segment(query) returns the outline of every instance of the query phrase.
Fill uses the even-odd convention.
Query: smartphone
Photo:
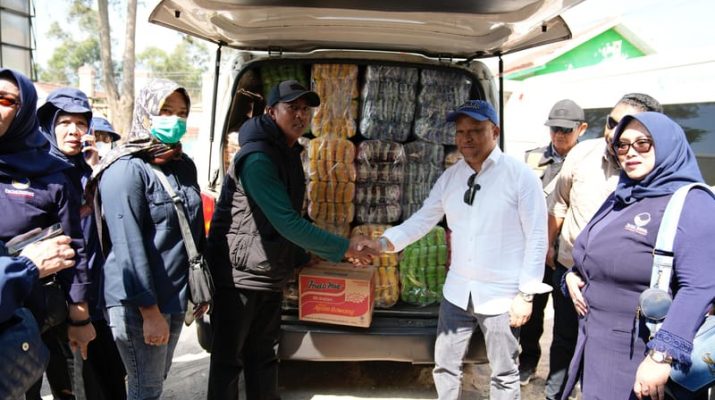
[[[23,249],[30,244],[62,235],[64,233],[60,223],[56,223],[45,229],[37,228],[21,235],[19,235],[10,240],[6,243],[8,254],[11,256],[18,256]]]

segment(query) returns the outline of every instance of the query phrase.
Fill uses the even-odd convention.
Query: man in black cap
[[[277,389],[278,346],[281,320],[282,290],[296,267],[308,262],[307,250],[320,257],[337,263],[346,257],[366,262],[377,252],[361,245],[364,238],[348,240],[316,227],[301,216],[305,190],[305,180],[300,155],[302,147],[297,141],[309,124],[312,108],[321,104],[318,95],[295,81],[282,81],[269,92],[265,114],[249,119],[239,129],[240,148],[226,174],[210,227],[206,251],[216,287],[211,323],[214,330],[208,388],[208,399],[238,399],[238,383],[240,372],[244,371],[246,395],[250,399],[280,399]]]
[[[579,138],[588,128],[583,109],[572,100],[565,99],[557,102],[552,108],[545,124],[550,130],[551,141],[548,145],[527,151],[525,157],[527,163],[541,180],[545,197],[549,197],[555,186],[556,180],[564,160],[569,151],[577,144]],[[531,319],[521,328],[520,381],[521,385],[527,385],[535,373],[541,354],[541,349],[539,343],[543,330],[544,310],[547,303],[549,294],[535,295]],[[553,268],[545,265],[544,283],[551,284]],[[552,377],[551,373],[547,379],[547,388],[551,383]],[[560,386],[562,382],[553,383]]]

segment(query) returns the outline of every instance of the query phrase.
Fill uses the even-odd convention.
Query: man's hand
[[[510,321],[510,327],[517,328],[523,326],[530,318],[532,311],[533,306],[532,302],[526,302],[521,295],[517,295],[512,301],[511,306],[509,313]]]
[[[638,367],[634,384],[633,390],[638,399],[649,398],[653,400],[665,400],[664,389],[666,383],[669,377],[671,370],[671,365],[667,363],[658,363],[647,356]]]
[[[159,346],[168,344],[170,334],[169,330],[169,326],[166,320],[160,311],[157,305],[146,307],[139,307],[143,318],[143,330],[144,340],[147,345]]]
[[[370,241],[364,236],[359,235],[351,238],[349,247],[344,256],[351,262],[356,265],[367,265],[371,263],[373,257],[379,256],[379,252],[368,246]]]
[[[70,246],[71,238],[63,235],[57,237],[33,243],[25,247],[20,254],[31,260],[37,267],[39,271],[39,277],[42,278],[56,273],[67,268],[73,267],[75,263],[73,259],[75,255],[74,251]]]
[[[566,274],[565,280],[568,291],[578,315],[581,316],[585,316],[588,311],[588,307],[586,302],[582,294],[581,290],[585,285],[585,283],[581,277],[575,272],[572,271]]]
[[[547,252],[545,262],[545,264],[553,270],[557,269],[556,268],[556,252],[554,247],[553,246],[549,246]]]
[[[81,326],[68,325],[68,338],[69,344],[73,353],[79,350],[83,359],[87,360],[87,347],[89,343],[96,338],[96,333],[93,325],[91,323]],[[69,304],[69,318],[73,321],[82,321],[90,319],[87,303]]]

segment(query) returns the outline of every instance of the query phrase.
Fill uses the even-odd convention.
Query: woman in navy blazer
[[[674,273],[672,289],[675,296],[670,311],[661,328],[653,337],[636,311],[640,293],[649,288],[652,265],[652,253],[663,213],[672,194],[681,186],[703,180],[694,155],[681,128],[666,116],[659,113],[648,112],[624,117],[616,129],[613,143],[622,171],[617,188],[578,237],[573,250],[575,265],[573,271],[566,275],[565,282],[580,318],[578,342],[570,368],[566,392],[570,393],[577,379],[581,379],[583,399],[665,399],[664,388],[672,368],[687,369],[691,365],[690,354],[694,336],[715,298],[715,276],[711,268],[715,250],[711,243],[715,233],[715,201],[709,194],[699,190],[690,191],[684,206],[674,244]]]

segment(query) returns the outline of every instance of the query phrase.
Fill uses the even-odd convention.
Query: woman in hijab
[[[81,354],[86,357],[87,345],[96,336],[87,310],[88,288],[91,282],[88,272],[79,212],[80,205],[69,189],[71,183],[65,173],[72,165],[47,153],[47,140],[40,133],[36,112],[37,94],[31,81],[21,73],[8,69],[0,69],[0,205],[4,213],[0,221],[0,240],[7,242],[12,238],[36,228],[46,228],[59,222],[64,233],[72,238],[72,246],[76,253],[75,268],[62,271],[56,275],[66,291],[69,308],[69,325],[61,324],[43,333],[43,340],[51,349],[59,343],[68,341],[71,348],[80,350]],[[72,389],[65,360],[51,359],[48,369],[48,380],[56,398],[72,398]],[[28,299],[28,307],[32,309],[39,321],[44,321],[44,298],[39,284]],[[40,399],[41,381],[28,392],[28,398]]]
[[[616,129],[612,145],[622,170],[617,188],[578,237],[573,252],[575,267],[565,278],[566,285],[580,318],[579,335],[575,353],[571,363],[566,393],[570,392],[580,376],[583,399],[665,399],[664,388],[672,368],[687,369],[691,363],[690,354],[694,335],[715,298],[715,276],[711,268],[715,253],[711,241],[715,234],[715,200],[702,190],[692,190],[687,196],[674,241],[674,276],[672,286],[674,299],[667,317],[654,338],[637,312],[640,294],[650,286],[654,245],[665,208],[673,193],[682,186],[703,180],[694,155],[681,128],[666,116],[660,113],[646,112],[623,118]]]
[[[89,204],[83,204],[80,213],[87,257],[87,263],[93,284],[89,294],[90,315],[97,334],[96,339],[90,343],[86,362],[80,357],[75,357],[74,382],[75,396],[78,400],[85,399],[107,400],[112,399],[122,400],[126,398],[125,381],[126,374],[110,330],[104,318],[100,299],[101,277],[104,258],[98,236],[95,216]],[[91,106],[85,93],[75,88],[61,88],[55,90],[48,95],[46,103],[39,108],[37,113],[41,131],[50,144],[50,153],[74,166],[64,171],[72,183],[69,189],[78,202],[82,202],[84,188],[91,176],[92,169],[86,160],[97,155],[97,149],[89,129],[93,119]]]
[[[135,104],[133,124],[127,143],[113,150],[103,159],[95,173],[99,181],[99,192],[111,244],[104,269],[104,295],[111,329],[128,374],[128,399],[159,399],[181,329],[187,305],[189,263],[173,201],[160,182],[151,166],[158,166],[165,175],[176,193],[181,199],[197,247],[201,248],[205,237],[200,194],[195,166],[191,159],[182,153],[180,140],[185,133],[190,104],[187,91],[171,81],[159,79],[151,82],[141,90]]]

